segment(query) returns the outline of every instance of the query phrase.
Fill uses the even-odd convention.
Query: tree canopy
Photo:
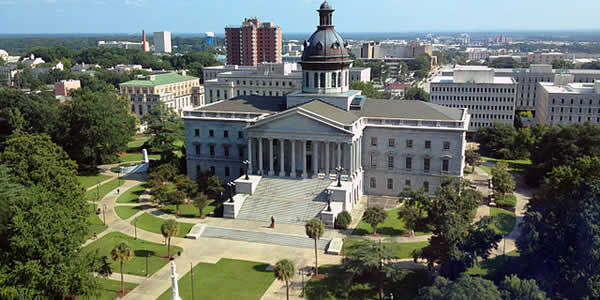
[[[389,99],[391,98],[391,94],[379,91],[377,91],[374,87],[372,83],[368,83],[357,81],[355,81],[350,84],[350,89],[354,90],[358,90],[362,91],[362,95],[375,99]]]
[[[415,87],[413,87],[406,90],[404,98],[408,100],[418,100],[422,101],[429,102],[430,96],[430,95],[421,88]]]

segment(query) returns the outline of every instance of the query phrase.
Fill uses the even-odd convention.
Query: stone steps
[[[250,231],[207,226],[202,235],[202,237],[216,238],[233,240],[276,245],[314,249],[314,240],[304,236],[275,233]],[[317,249],[325,250],[329,242],[329,239],[319,239],[317,242]]]

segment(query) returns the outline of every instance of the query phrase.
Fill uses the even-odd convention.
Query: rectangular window
[[[450,150],[450,142],[447,142],[447,141],[443,143],[443,149],[446,150]]]
[[[238,138],[242,139],[243,137],[243,131],[238,131]]]
[[[210,137],[214,137],[214,130],[210,129],[212,130],[209,130],[209,135]]]
[[[225,176],[228,177],[230,176],[230,169],[229,167],[225,167]]]
[[[372,168],[376,168],[377,164],[377,158],[376,153],[371,153],[370,162],[370,164]]]
[[[425,172],[429,172],[430,168],[430,160],[429,158],[425,158],[424,161],[424,170]]]
[[[391,138],[391,140],[390,138],[388,142],[389,146],[390,147],[395,147],[395,139]]]
[[[406,143],[406,147],[408,148],[412,148],[413,146],[413,140],[407,140]]]
[[[429,182],[425,181],[424,183],[423,181],[423,191],[426,193],[430,192],[429,191]]]
[[[394,157],[392,156],[388,156],[388,169],[392,170],[393,168],[394,170]]]
[[[371,177],[370,180],[370,187],[372,188],[376,188],[376,179],[375,177]]]
[[[371,145],[373,146],[377,146],[377,139],[376,137],[372,137],[371,140]]]
[[[444,159],[442,162],[442,171],[444,172],[448,172],[449,168],[449,161],[448,159]]]
[[[196,146],[195,144],[195,151],[197,155],[200,155],[201,153],[201,145],[197,144]]]
[[[210,156],[215,156],[215,147],[214,145],[210,145]]]
[[[228,136],[228,130],[224,130],[223,137],[227,138]]]
[[[426,142],[425,140],[425,148],[427,149],[431,149],[431,141],[427,140]]]
[[[407,157],[406,160],[406,169],[409,169],[409,171],[412,167],[412,159],[411,157]]]
[[[393,190],[393,179],[389,178],[387,180],[387,186],[388,190]]]
[[[194,131],[194,135],[197,136],[199,136],[199,131],[200,133],[199,129],[195,129]]]
[[[225,157],[229,157],[230,151],[229,152],[229,147],[225,146],[224,149],[224,155]]]

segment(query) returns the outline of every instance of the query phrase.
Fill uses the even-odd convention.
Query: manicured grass
[[[490,210],[490,214],[493,219],[491,226],[498,234],[506,235],[513,231],[516,221],[515,213],[504,209],[491,207]]]
[[[117,280],[114,280],[99,278],[100,288],[98,291],[99,295],[90,297],[91,299],[98,300],[96,299],[103,300],[113,300],[117,297],[117,293],[121,288],[121,282]],[[133,290],[138,285],[134,283],[124,282],[124,286],[126,290]],[[79,297],[83,299],[88,299],[83,297]]]
[[[506,256],[502,255],[482,261],[482,262],[477,263],[466,271],[468,275],[476,275],[488,277],[495,277],[496,273],[504,273],[505,269],[510,269],[513,262],[519,258],[519,254],[517,250],[516,250],[506,253]]]
[[[401,208],[395,208],[397,209],[387,210],[387,217],[384,222],[377,226],[377,234],[381,235],[390,236],[400,236],[409,230],[406,227],[404,220],[398,218],[398,212]],[[370,225],[361,220],[351,235],[356,235],[361,236],[368,235],[374,233]],[[428,234],[423,232],[414,232],[418,236]]]
[[[170,261],[164,258],[167,256],[167,246],[142,240],[136,240],[132,237],[119,232],[112,232],[83,248],[83,251],[94,251],[98,250],[101,256],[106,255],[111,262],[111,266],[114,273],[120,272],[120,266],[118,261],[113,261],[110,254],[111,250],[117,245],[122,242],[127,243],[134,252],[134,256],[128,261],[124,262],[124,273],[140,276],[146,276],[146,255],[148,255],[148,273],[150,275],[157,271]],[[171,255],[175,255],[179,251],[184,251],[181,247],[171,246]]]
[[[415,250],[420,249],[430,244],[427,242],[401,243],[393,242],[381,242],[388,245],[392,250],[397,258],[412,258],[412,252]],[[369,241],[362,239],[357,239],[353,238],[351,239],[345,239],[342,250],[342,254],[349,249],[358,245],[365,244]]]
[[[140,229],[156,233],[161,234],[161,227],[165,220],[161,218],[145,213],[135,218],[137,219],[132,220],[131,224],[137,221],[137,227]],[[185,236],[195,224],[177,222],[179,230],[177,237],[185,237]]]
[[[141,136],[143,137],[137,137],[132,141],[129,142],[127,146],[129,151],[133,150],[134,151],[139,150],[139,149],[145,142],[149,140],[150,137],[146,136]]]
[[[247,299],[260,299],[265,292],[275,279],[273,272],[269,272],[265,271],[267,264],[255,262],[229,259],[221,259],[215,264],[199,263],[193,268],[194,278],[194,293],[195,299],[218,299],[222,300]],[[179,292],[182,299],[191,299],[192,292],[191,287],[191,276],[189,272],[189,265],[181,265],[184,269],[179,268],[178,273],[181,274],[187,271],[186,275],[179,279]],[[171,289],[169,288],[156,300],[167,300],[171,299]]]
[[[481,164],[479,167],[489,175],[493,174],[492,173],[492,167]]]
[[[499,161],[503,161],[507,162],[509,167],[509,171],[514,171],[520,173],[525,172],[525,171],[531,164],[531,160],[527,159],[528,160],[505,160],[497,159],[489,157],[483,157],[482,155],[481,160],[484,162],[492,162],[490,163],[495,164]],[[489,174],[491,174],[491,168],[483,165],[480,166]],[[488,169],[490,170],[486,170],[486,168]]]
[[[85,194],[86,199],[90,201],[94,201],[103,199],[108,193],[114,190],[118,187],[124,183],[124,180],[120,180],[116,178],[102,185],[98,188],[95,188],[88,191]]]
[[[192,204],[187,204],[183,205],[180,205],[179,208],[180,213],[179,216],[189,218],[195,218],[200,216],[198,208]],[[215,210],[216,206],[216,201],[210,199],[210,203],[204,210],[204,215],[206,216],[210,214]],[[165,208],[160,210],[164,212],[170,214],[176,214],[176,205],[169,205]]]
[[[117,215],[122,219],[127,219],[134,215],[143,209],[143,205],[139,205],[141,206],[116,206],[115,209]]]
[[[138,203],[139,201],[139,197],[143,194],[144,190],[148,188],[147,183],[142,183],[140,184],[135,186],[131,188],[118,197],[117,202],[118,203]]]
[[[352,282],[345,274],[342,265],[324,265],[319,267],[319,274],[326,274],[326,277],[322,279],[310,279],[307,283],[305,289],[305,299],[325,299],[329,300],[346,299],[363,299],[374,300],[379,299],[378,294],[377,287],[367,283]],[[386,287],[386,292],[390,292],[394,294],[394,299],[407,300],[411,300],[417,297],[419,289],[429,283],[428,274],[426,270],[413,270],[406,269],[400,270],[395,282],[391,285]]]
[[[100,218],[101,215],[96,215],[95,212],[97,206],[94,204],[90,204],[88,205],[90,212],[90,216],[89,214],[88,220],[90,224],[88,228],[88,232],[87,239],[88,239],[92,238],[94,233],[98,234],[102,232],[107,229],[107,227]]]
[[[143,158],[143,156],[141,152],[139,153],[128,153],[122,154],[119,158],[120,162],[141,162]],[[149,159],[160,159],[160,155],[154,154],[150,154],[148,155]]]
[[[110,178],[110,176],[104,175],[97,175],[93,176],[77,176],[79,181],[83,187],[87,190],[88,188],[104,181]]]

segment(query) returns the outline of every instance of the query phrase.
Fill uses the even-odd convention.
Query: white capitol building
[[[304,44],[305,50],[302,57],[302,88],[285,96],[242,96],[209,104],[200,108],[184,112],[188,175],[195,180],[199,172],[211,172],[226,182],[236,181],[237,193],[233,203],[227,203],[224,216],[265,221],[274,215],[278,223],[293,223],[302,224],[312,217],[320,217],[327,225],[332,225],[338,213],[344,210],[351,211],[363,196],[398,196],[407,185],[433,194],[444,176],[459,178],[463,176],[466,135],[470,119],[467,109],[450,108],[419,101],[369,99],[357,91],[348,89],[351,60],[345,43],[332,24],[333,10],[325,0],[319,10],[320,23],[317,30]],[[336,167],[343,167],[341,187],[335,179]],[[243,163],[249,160],[249,180],[245,180]],[[328,209],[327,196],[331,203]]]

